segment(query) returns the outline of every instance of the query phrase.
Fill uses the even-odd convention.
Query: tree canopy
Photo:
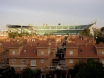
[[[34,71],[34,75],[36,78],[40,78],[39,77],[41,73],[41,70],[39,69],[35,70]]]
[[[90,29],[87,28],[79,32],[79,34],[85,36],[92,37],[92,34],[90,34]]]
[[[69,69],[68,72],[70,75],[71,73],[71,78],[75,78],[78,72],[79,72],[79,68],[84,66],[86,64],[84,63],[76,63],[73,69]]]
[[[98,45],[101,41],[102,42],[104,43],[104,37],[98,36],[96,38],[96,42]]]
[[[97,28],[95,32],[94,39],[95,39],[97,44],[101,42],[103,42],[104,44],[104,38],[100,30],[98,29]]]
[[[25,36],[29,36],[36,35],[36,33],[32,33],[24,32],[20,33],[16,32],[8,32],[8,36],[11,38],[14,38],[18,36],[19,37]]]
[[[104,78],[104,69],[102,63],[94,61],[95,60],[91,59],[87,61],[87,64],[79,68],[79,72],[77,73],[76,78]]]
[[[34,78],[34,71],[29,68],[27,68],[23,70],[22,74],[22,78]]]
[[[102,34],[100,30],[98,29],[97,29],[94,31],[95,35],[94,33],[95,37],[102,36]]]
[[[103,26],[100,30],[103,32],[104,31],[104,27]]]
[[[7,67],[3,72],[3,78],[15,78],[16,76],[16,75],[14,67]]]
[[[35,70],[29,69],[31,68],[27,68],[23,70],[22,74],[22,78],[32,78],[37,77],[35,78],[40,78],[41,70],[39,69]]]

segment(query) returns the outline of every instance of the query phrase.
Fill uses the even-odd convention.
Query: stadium
[[[62,25],[54,26],[49,26],[45,25],[41,26],[34,26],[30,25],[26,26],[18,25],[7,25],[6,27],[8,32],[13,32],[24,33],[22,32],[31,34],[35,33],[40,35],[49,34],[61,35],[72,34],[78,34],[80,31],[85,29],[88,28],[90,29],[90,33],[94,34],[93,33],[93,29],[96,24],[96,23],[97,22],[86,25],[80,25],[66,26],[60,26]]]

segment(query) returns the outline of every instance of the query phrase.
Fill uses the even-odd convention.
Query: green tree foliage
[[[104,38],[100,30],[96,29],[94,32],[94,39],[95,39],[97,44],[101,42],[103,42],[104,44]]]
[[[104,69],[102,63],[97,62],[92,59],[91,59],[87,61],[87,64],[79,68],[79,72],[77,73],[76,78],[104,78]]]
[[[87,28],[79,32],[80,35],[85,36],[92,37],[92,34],[90,34],[90,29],[87,29]]]
[[[100,30],[103,32],[104,31],[104,27],[103,26]]]
[[[34,71],[29,68],[27,68],[23,70],[22,74],[22,78],[34,78]]]
[[[11,38],[15,38],[18,34],[17,32],[11,32],[7,34],[9,35],[8,36]]]
[[[37,78],[40,76],[41,72],[41,70],[39,69],[35,70],[34,71],[34,76]]]
[[[40,78],[41,70],[39,69],[35,70],[29,69],[31,68],[27,68],[23,70],[22,74],[22,78],[32,78],[37,77],[35,78]]]
[[[102,36],[102,34],[100,30],[98,29],[96,29],[94,33],[95,33],[95,37]]]
[[[14,67],[7,67],[3,72],[3,78],[15,78],[16,77],[16,73],[15,72]]]
[[[104,37],[98,36],[96,38],[96,44],[100,44],[98,43],[103,42],[104,44]]]
[[[30,34],[27,32],[17,33],[19,32],[9,32],[8,35],[10,38],[14,38],[18,36],[19,37],[25,36],[29,36],[36,35],[35,33],[31,34]]]
[[[75,64],[75,65],[73,69],[69,69],[68,72],[71,76],[71,78],[75,78],[77,73],[79,72],[79,68],[85,65],[85,63],[79,63]]]

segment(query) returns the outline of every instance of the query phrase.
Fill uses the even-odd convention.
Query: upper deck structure
[[[62,25],[54,26],[45,26],[47,25],[41,26],[32,26],[28,25],[30,26],[15,25],[7,25],[6,28],[7,26],[7,31],[10,32],[18,32],[19,33],[26,32],[31,34],[34,33],[42,35],[45,34],[52,34],[61,35],[65,34],[63,35],[68,34],[78,34],[80,31],[86,29],[84,28],[89,28],[90,29],[90,33],[94,34],[93,33],[93,28],[96,24],[96,22],[91,24],[85,25],[80,25],[66,26],[60,26]]]

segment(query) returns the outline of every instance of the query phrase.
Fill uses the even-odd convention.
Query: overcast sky
[[[49,25],[58,25],[58,23],[61,23],[61,25],[73,25],[77,24],[78,25],[89,24],[97,20],[96,28],[97,27],[101,28],[100,27],[104,26],[104,0],[0,0],[0,29],[4,29],[7,24],[24,25],[32,24],[35,25],[43,25],[45,23]]]

